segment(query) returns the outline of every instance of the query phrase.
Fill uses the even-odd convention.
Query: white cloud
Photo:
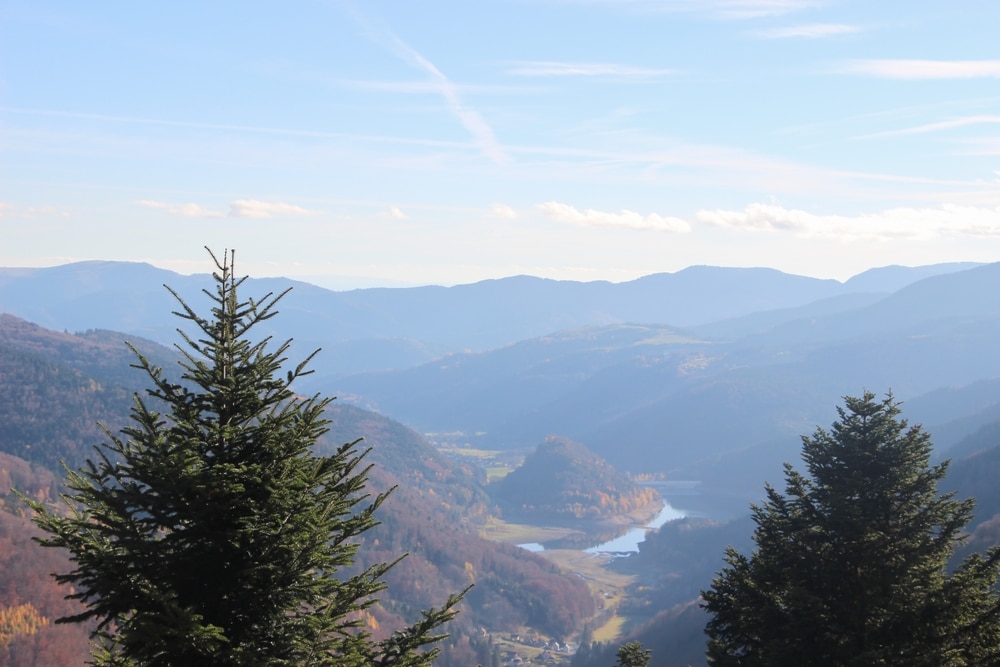
[[[514,219],[518,218],[518,214],[514,209],[507,205],[498,203],[494,203],[490,205],[490,214],[495,217],[503,219]]]
[[[881,78],[911,80],[993,78],[1000,78],[1000,60],[978,60],[956,61],[928,60],[888,60],[857,60],[844,63],[836,70],[841,72],[866,75]]]
[[[762,30],[752,31],[752,35],[760,38],[767,39],[806,38],[813,39],[862,32],[863,28],[859,26],[843,24],[809,24]]]
[[[655,214],[644,215],[627,210],[623,210],[617,213],[605,212],[589,209],[582,212],[570,205],[553,201],[537,204],[537,209],[546,216],[557,221],[587,227],[603,227],[672,232],[690,232],[690,225],[682,219],[671,217],[666,217]]]
[[[754,203],[741,211],[721,210],[701,210],[695,216],[699,222],[716,227],[753,232],[776,232],[791,231],[807,237],[835,238],[841,240],[880,240],[905,239],[926,241],[948,236],[1000,236],[1000,207],[980,207],[946,204],[936,208],[896,208],[874,213],[853,216],[819,215],[800,210],[787,209],[779,205]]]
[[[220,218],[225,217],[225,213],[204,208],[200,205],[195,203],[172,203],[149,200],[140,200],[134,203],[140,206],[165,210],[168,214],[183,217],[191,217]]]
[[[508,74],[522,76],[573,76],[635,78],[651,78],[675,73],[675,70],[636,67],[624,65],[605,63],[577,63],[546,61],[529,61],[519,63],[507,71]]]
[[[238,200],[230,203],[229,217],[269,218],[273,215],[308,215],[313,212],[292,204],[276,202],[265,202],[254,200]]]
[[[196,203],[173,203],[150,200],[140,200],[134,203],[141,206],[163,210],[171,215],[182,217],[221,218],[228,217],[269,218],[273,215],[309,215],[311,211],[295,205],[277,202],[264,202],[256,200],[238,200],[231,202],[228,213],[206,208]]]
[[[696,216],[699,221],[713,226],[752,231],[772,231],[796,229],[805,229],[818,217],[803,211],[788,210],[776,205],[754,203],[748,206],[742,211],[714,210],[703,210],[698,212]]]
[[[405,213],[397,206],[391,206],[388,211],[383,213],[383,217],[385,217],[397,220],[404,220],[410,217]]]
[[[58,209],[53,206],[14,206],[6,202],[0,202],[0,219],[9,218],[13,219],[30,220],[55,217],[66,218],[71,217],[67,211]]]

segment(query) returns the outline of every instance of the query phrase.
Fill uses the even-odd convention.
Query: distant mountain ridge
[[[246,290],[258,294],[295,287],[282,303],[281,335],[295,338],[302,350],[325,347],[338,358],[317,371],[334,375],[412,366],[451,351],[485,350],[566,329],[633,322],[689,327],[779,309],[799,307],[823,299],[865,291],[888,292],[931,275],[969,270],[974,264],[943,264],[916,268],[892,267],[871,270],[844,283],[786,274],[772,269],[694,266],[674,273],[655,274],[624,283],[560,281],[520,276],[449,287],[374,288],[337,292],[282,278],[249,279]],[[163,283],[196,300],[201,289],[212,286],[207,275],[185,276],[142,263],[89,261],[48,268],[0,268],[0,310],[54,330],[112,329],[162,342],[173,342],[177,320],[169,313],[177,307]]]
[[[999,396],[991,397],[1000,366],[1000,263],[927,277],[886,295],[857,297],[845,296],[689,329],[628,325],[583,328],[530,340],[484,353],[456,354],[410,369],[338,379],[338,390],[423,430],[479,432],[483,446],[523,448],[552,433],[576,440],[623,470],[666,473],[676,479],[701,479],[710,487],[732,496],[738,509],[760,494],[761,481],[781,473],[780,463],[795,458],[800,436],[832,421],[830,410],[845,395],[855,395],[863,390],[890,391],[913,407],[907,414],[933,431],[941,427],[943,450],[995,418]],[[945,404],[920,397],[932,391],[945,398],[965,385],[973,388]]]
[[[295,287],[281,304],[276,339],[295,338],[292,359],[324,347],[303,390],[320,391],[392,416],[421,431],[478,433],[480,445],[503,448],[526,448],[553,434],[576,440],[621,469],[700,479],[728,490],[741,504],[782,461],[794,457],[800,435],[827,421],[828,410],[845,394],[892,389],[903,400],[1000,375],[1000,264],[949,264],[918,268],[890,267],[869,271],[845,283],[792,276],[774,270],[696,267],[619,284],[562,282],[522,276],[453,287],[387,288],[335,292],[281,279],[250,279],[244,290],[257,296]],[[127,321],[148,337],[175,340],[172,299],[160,282],[196,299],[205,276],[180,276],[148,265],[94,262],[48,269],[0,270],[0,310],[28,311],[38,318],[59,319],[58,329],[115,328]],[[992,419],[991,407],[936,415],[951,445]]]
[[[470,599],[484,615],[464,614],[462,622],[502,619],[505,626],[517,625],[521,609],[535,609],[531,622],[559,634],[591,613],[583,590],[520,551],[465,537],[474,518],[489,510],[483,476],[435,453],[419,432],[445,434],[496,447],[530,447],[552,434],[574,440],[623,471],[661,473],[669,479],[698,481],[693,492],[717,499],[720,512],[709,517],[745,516],[749,502],[761,496],[765,480],[780,480],[782,461],[798,462],[801,436],[835,420],[834,408],[845,394],[893,391],[911,422],[925,425],[940,456],[954,456],[947,487],[979,496],[974,541],[1000,541],[1000,497],[995,483],[1000,457],[1000,264],[873,269],[844,283],[803,279],[768,270],[700,267],[625,283],[566,283],[521,277],[462,286],[332,292],[300,283],[282,304],[273,335],[297,340],[292,359],[323,346],[309,390],[338,395],[328,447],[364,434],[372,447],[373,489],[406,482],[385,507],[384,524],[362,551],[375,561],[412,549],[392,584],[420,604],[436,602],[412,582],[449,581],[452,588],[472,577],[478,582]],[[35,430],[26,437],[9,438],[8,447],[31,461],[77,458],[94,439],[71,424],[122,414],[129,388],[115,349],[125,337],[168,363],[173,352],[134,336],[176,341],[174,306],[161,281],[196,299],[204,277],[184,277],[144,265],[97,264],[46,270],[0,270],[0,312],[10,304],[45,317],[67,318],[48,332],[15,317],[0,317],[0,390],[6,377],[6,432]],[[665,529],[644,548],[651,560],[678,559],[682,541],[713,543],[722,536],[685,532],[695,521]],[[688,601],[708,582],[698,571],[716,572],[721,547],[711,546],[706,561],[679,569],[670,594]],[[701,648],[702,611],[686,603],[672,612]],[[20,423],[18,419],[50,404],[77,415],[75,423],[50,410],[48,423]],[[280,279],[248,280],[246,293],[255,297],[293,283]],[[680,494],[670,505],[698,513],[697,498]],[[129,334],[115,334],[115,316],[138,327]],[[520,575],[490,576],[516,560]],[[51,391],[24,391],[35,378]],[[22,445],[44,441],[45,453]],[[646,637],[669,636],[657,626]],[[490,342],[538,332],[503,344]],[[378,407],[380,415],[355,406]]]

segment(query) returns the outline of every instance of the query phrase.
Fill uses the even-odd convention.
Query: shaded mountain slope
[[[296,287],[283,302],[279,339],[294,338],[301,347],[294,350],[304,354],[317,347],[344,346],[338,363],[321,362],[317,377],[412,365],[449,351],[488,349],[564,329],[628,322],[650,322],[688,326],[744,316],[758,311],[791,308],[859,290],[838,282],[791,275],[768,269],[747,269],[698,266],[673,273],[656,274],[625,283],[557,281],[521,276],[448,287],[384,288],[336,292],[281,278],[251,279],[246,286],[256,292],[281,291],[290,286]],[[145,264],[91,261],[43,269],[0,269],[0,312],[8,312],[55,330],[112,329],[172,344],[177,321],[169,314],[176,306],[162,284],[169,284],[199,307],[199,290],[212,287],[207,275],[184,276]],[[964,266],[943,266],[912,269],[896,268],[894,281],[866,280],[862,287],[916,280],[932,270],[962,270]]]
[[[375,405],[427,431],[486,431],[483,443],[519,449],[555,433],[581,442],[617,467],[634,472],[664,472],[683,479],[695,478],[717,487],[740,491],[744,500],[754,499],[768,470],[780,470],[781,461],[795,459],[800,434],[811,432],[832,403],[867,388],[906,400],[946,387],[961,387],[1000,376],[1000,263],[931,277],[876,302],[813,319],[785,322],[769,333],[715,342],[667,327],[637,327],[647,344],[634,344],[616,327],[575,330],[480,354],[453,355],[405,372],[363,376],[342,380],[343,395]],[[976,411],[954,404],[954,410],[928,410],[935,424],[949,425],[949,444],[983,423]],[[918,412],[913,418],[932,424]],[[594,344],[582,345],[586,333]]]
[[[358,567],[411,553],[387,578],[390,588],[378,613],[387,621],[395,617],[417,618],[421,609],[440,604],[448,594],[462,590],[473,581],[477,584],[453,630],[472,637],[474,628],[519,631],[526,626],[561,637],[571,635],[594,611],[594,600],[583,581],[561,573],[548,561],[515,547],[487,541],[477,534],[478,524],[492,508],[477,473],[442,456],[420,436],[400,423],[355,407],[335,405],[330,409],[331,431],[319,448],[329,448],[364,436],[372,468],[368,493],[398,487],[377,515],[383,524],[363,538],[358,557]],[[54,332],[8,318],[8,341],[16,340],[21,348],[0,347],[0,485],[2,497],[13,483],[26,490],[36,487],[41,499],[55,499],[57,476],[47,469],[59,470],[58,461],[63,459],[75,467],[94,454],[92,446],[107,439],[94,423],[100,418],[115,430],[126,422],[134,390],[95,379],[128,373],[132,354],[120,342],[120,355],[104,338],[121,340],[122,335],[78,336]],[[33,551],[0,543],[0,556],[9,558],[10,572],[22,572]],[[167,374],[177,376],[175,368],[167,368]],[[133,369],[136,381],[144,376]]]

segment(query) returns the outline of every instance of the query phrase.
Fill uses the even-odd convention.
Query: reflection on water
[[[547,541],[542,546],[549,549],[568,549],[584,551],[596,544],[601,544],[612,541],[624,535],[631,529],[627,526],[602,526],[573,533],[561,538]]]
[[[622,535],[613,539],[585,549],[585,553],[614,553],[621,554],[638,552],[640,543],[645,540],[647,532],[660,527],[669,521],[683,518],[686,514],[681,510],[676,509],[665,503],[659,514],[644,527],[632,528]]]
[[[664,507],[646,526],[629,528],[625,527],[585,533],[581,532],[560,539],[542,543],[528,543],[517,545],[534,553],[549,549],[577,549],[591,554],[606,553],[624,555],[638,552],[640,543],[644,541],[648,531],[658,528],[670,521],[683,518],[688,514],[683,510],[677,509],[664,501]],[[670,484],[682,484],[691,485],[692,491],[698,482],[675,482]],[[662,482],[655,486],[663,486]]]

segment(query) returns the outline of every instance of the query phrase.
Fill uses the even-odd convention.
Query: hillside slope
[[[472,637],[477,628],[521,632],[525,627],[562,638],[573,634],[594,612],[594,600],[583,581],[559,572],[551,563],[522,549],[481,539],[476,528],[492,507],[475,473],[443,457],[417,433],[383,416],[335,403],[328,414],[332,430],[318,448],[329,448],[365,436],[371,464],[369,493],[398,488],[378,512],[382,525],[363,538],[355,567],[392,560],[404,553],[410,553],[389,575],[390,588],[380,607],[381,627],[394,627],[397,617],[418,618],[420,610],[441,603],[447,595],[476,583],[451,631],[458,636]],[[19,345],[0,349],[0,456],[0,482],[8,487],[29,475],[45,498],[54,502],[59,459],[75,467],[93,453],[92,446],[107,439],[93,422],[102,418],[112,430],[125,422],[132,399],[131,389],[96,379],[126,375],[131,353],[121,344],[121,354],[87,336],[58,333],[7,318],[7,340]],[[28,538],[0,545],[7,567],[0,570],[0,590],[13,590],[3,576],[32,566],[24,559],[37,559],[36,551],[22,548]],[[3,525],[14,525],[18,535],[29,535],[15,517]],[[170,357],[171,352],[163,347],[151,353]],[[178,370],[173,364],[165,372],[176,377]],[[5,509],[17,508],[8,498]]]

